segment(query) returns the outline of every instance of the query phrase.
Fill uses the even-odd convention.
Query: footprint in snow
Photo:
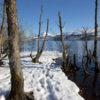
[[[42,88],[46,87],[45,86],[45,82],[44,78],[41,78],[39,81],[41,85]]]
[[[46,77],[49,77],[51,79],[54,77],[52,73],[50,73],[50,68],[48,71],[47,69]]]
[[[53,86],[50,80],[48,78],[47,81],[47,85],[48,83],[47,87],[49,94],[47,98],[47,100],[58,100],[58,99],[53,88]]]

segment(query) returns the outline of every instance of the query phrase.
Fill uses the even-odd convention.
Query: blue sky
[[[26,32],[27,33],[29,33],[29,35],[38,33],[38,23],[40,11],[41,4],[42,5],[44,6],[44,10],[42,19],[43,25],[42,31],[45,31],[46,26],[46,20],[48,16],[50,20],[50,27],[49,32],[52,33],[58,33],[59,31],[59,29],[57,25],[58,23],[58,11],[60,11],[63,19],[63,21],[65,24],[64,32],[76,31],[82,28],[83,27],[93,28],[94,26],[94,20],[93,22],[94,16],[94,4],[95,0],[17,0],[17,5],[19,20],[20,24],[22,27]],[[100,12],[99,14],[99,23],[100,21]],[[100,11],[100,6],[99,8]],[[99,4],[100,5],[100,1]],[[100,26],[100,23],[99,24]]]

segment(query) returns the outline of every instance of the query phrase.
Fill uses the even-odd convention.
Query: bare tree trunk
[[[64,42],[63,29],[62,31],[63,28],[62,23],[62,19],[59,11],[58,15],[59,19],[59,25],[61,36],[61,40],[63,52],[62,54],[63,62],[63,66],[66,71],[68,71],[67,60],[66,62],[67,59],[67,55],[66,57],[67,52],[66,49],[67,49],[64,43]]]
[[[82,58],[82,64],[84,72],[84,75],[87,76],[89,74],[87,70],[89,61],[89,56],[88,47],[87,34],[88,33],[87,30],[88,32],[87,28],[83,28],[82,34],[83,32],[83,36],[84,48],[83,46],[84,51],[83,54],[84,54]]]
[[[46,39],[48,33],[49,27],[49,19],[47,19],[47,23],[46,34],[44,38],[43,43],[41,48],[37,53],[34,59],[32,56],[32,54],[30,55],[32,59],[32,62],[37,63],[39,62],[39,59],[42,54],[43,50],[44,50]]]
[[[5,0],[6,8],[7,17],[8,29],[8,39],[9,51],[8,55],[9,61],[10,70],[11,74],[11,90],[9,96],[8,95],[6,99],[9,100],[34,100],[33,93],[34,92],[24,93],[24,82],[23,75],[21,67],[20,55],[19,48],[19,30],[17,20],[17,15],[16,4],[16,0]]]
[[[38,39],[37,48],[37,52],[39,52],[40,48],[40,39],[41,27],[42,21],[41,23],[43,11],[43,6],[41,6],[41,11],[39,19],[39,28]]]
[[[49,19],[47,19],[47,24],[46,33],[44,39],[40,52],[43,52],[43,50],[45,46],[46,38],[48,33],[49,27]]]
[[[21,65],[19,51],[19,44],[18,46],[19,38],[19,31],[17,22],[16,5],[16,0],[5,0],[6,8],[7,17],[8,29],[8,37],[9,53],[8,55],[9,59],[9,63],[11,75],[11,91],[9,97],[6,99],[11,100],[25,100],[24,95],[24,83],[23,74],[21,69]]]
[[[85,42],[85,48],[87,58],[88,56],[88,47],[87,34],[87,28],[86,30],[85,28],[83,33],[85,37],[84,36],[85,40],[84,39]]]
[[[97,42],[98,30],[98,25],[97,21],[98,23],[97,17],[98,19],[98,0],[95,0],[95,31],[94,44],[94,50],[93,55],[96,61],[95,62],[95,69],[97,73],[99,71],[98,64],[97,51]]]

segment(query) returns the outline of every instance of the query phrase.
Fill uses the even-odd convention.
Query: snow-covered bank
[[[79,89],[74,83],[67,79],[67,78],[60,68],[60,65],[55,63],[54,58],[61,56],[62,55],[58,52],[44,52],[41,58],[40,59],[41,62],[44,62],[41,64],[34,64],[32,63],[30,58],[28,57],[20,59],[22,60],[22,67],[25,81],[25,91],[33,91],[34,93],[35,100],[83,100],[83,98],[78,94],[79,90]],[[10,89],[10,77],[8,65],[7,63],[5,68],[0,68],[0,95],[3,99],[5,99],[1,96],[7,93],[6,92]],[[21,53],[21,56],[29,55],[29,53]]]

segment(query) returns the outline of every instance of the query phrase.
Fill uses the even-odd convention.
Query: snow
[[[42,64],[33,64],[30,59],[27,55],[31,54],[28,52],[21,53],[21,56],[26,56],[28,57],[22,58],[21,58],[23,74],[24,76],[24,89],[26,92],[31,91],[35,92],[34,93],[34,96],[35,100],[83,100],[83,98],[78,94],[79,90],[79,89],[72,81],[68,80],[68,79],[65,75],[60,68],[60,64],[56,64],[56,62],[52,59],[54,59],[61,56],[61,54],[60,53],[55,51],[51,52],[52,51],[48,52],[44,52],[40,59],[40,62],[41,60]],[[5,67],[0,68],[0,100],[5,100],[4,96],[10,89],[10,73],[8,65],[8,61],[6,59],[5,62]],[[33,54],[35,54],[34,52]]]

